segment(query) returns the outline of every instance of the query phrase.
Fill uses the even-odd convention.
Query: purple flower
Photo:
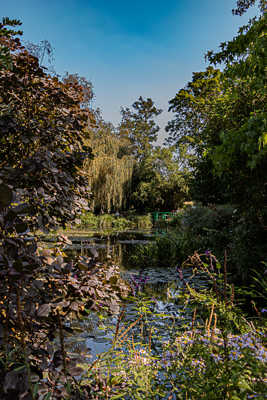
[[[267,311],[267,309],[263,308],[261,311],[261,313],[266,313]]]
[[[206,256],[210,256],[211,255],[211,251],[210,250],[206,250],[205,253]]]

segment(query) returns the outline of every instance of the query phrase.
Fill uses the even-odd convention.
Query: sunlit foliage
[[[96,127],[90,130],[90,138],[86,143],[92,147],[94,156],[93,160],[86,161],[84,169],[87,175],[89,184],[93,194],[92,205],[92,209],[99,212],[109,212],[124,209],[128,206],[131,188],[133,168],[135,161],[132,155],[125,154],[124,150],[129,144],[129,140],[118,136],[112,124],[104,122],[99,114],[96,123]]]

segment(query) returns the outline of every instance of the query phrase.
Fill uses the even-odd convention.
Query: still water
[[[126,326],[137,320],[140,313],[138,309],[138,300],[141,296],[137,292],[134,283],[138,279],[143,281],[142,288],[142,296],[145,300],[146,309],[145,314],[146,321],[145,328],[149,325],[162,341],[170,339],[170,329],[165,327],[181,325],[189,323],[191,319],[191,310],[186,311],[184,304],[178,303],[179,292],[184,289],[175,268],[163,267],[151,267],[143,269],[131,263],[131,256],[138,246],[144,246],[155,240],[156,236],[163,233],[148,231],[106,232],[92,231],[89,232],[76,232],[68,235],[74,244],[68,250],[69,254],[78,252],[84,255],[94,255],[101,262],[108,260],[119,266],[122,277],[129,282],[133,289],[133,296],[123,305],[124,309],[123,324]],[[108,350],[112,344],[120,310],[117,314],[109,315],[99,315],[93,312],[83,320],[75,321],[71,325],[73,332],[66,337],[66,348],[68,352],[84,361],[94,360],[99,354]],[[140,337],[140,324],[132,328],[131,332],[132,336]],[[159,343],[153,343],[152,339],[155,352]],[[202,282],[194,282],[194,286],[198,286]],[[141,332],[144,336],[148,336],[148,332]],[[189,277],[189,270],[185,277]]]

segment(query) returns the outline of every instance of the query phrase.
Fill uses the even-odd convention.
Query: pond
[[[140,307],[149,325],[162,341],[170,339],[170,326],[188,324],[192,317],[190,308],[187,313],[184,304],[180,303],[178,299],[179,292],[183,289],[183,283],[179,280],[177,270],[173,268],[165,267],[139,268],[131,264],[131,255],[135,250],[137,246],[143,246],[155,240],[156,236],[163,233],[156,231],[133,231],[121,232],[107,231],[103,232],[95,231],[71,232],[68,236],[73,244],[65,251],[70,255],[79,253],[96,257],[101,262],[112,262],[119,265],[122,277],[129,282],[133,290],[133,295],[124,304],[123,324],[127,326],[136,321],[140,315]],[[108,350],[112,344],[121,311],[119,308],[113,315],[100,315],[93,312],[82,320],[73,321],[71,327],[73,331],[66,338],[66,348],[70,354],[84,362],[96,359],[97,355]],[[133,337],[140,337],[140,323],[130,329]],[[155,352],[160,351],[160,343],[151,341]],[[141,286],[142,296],[138,294],[138,286]],[[190,277],[190,270],[185,275],[185,279]],[[203,284],[198,280],[194,285],[198,286]],[[142,297],[142,305],[140,302]]]

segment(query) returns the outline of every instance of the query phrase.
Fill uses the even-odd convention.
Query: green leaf
[[[111,397],[111,400],[121,399],[125,397],[124,396],[128,393],[127,392],[123,392],[119,394]]]
[[[39,386],[37,382],[34,386],[33,391],[33,397],[34,399],[37,398],[38,390],[38,386]]]
[[[14,372],[18,372],[24,370],[25,369],[25,365],[21,365],[23,366],[18,367],[13,370]]]

